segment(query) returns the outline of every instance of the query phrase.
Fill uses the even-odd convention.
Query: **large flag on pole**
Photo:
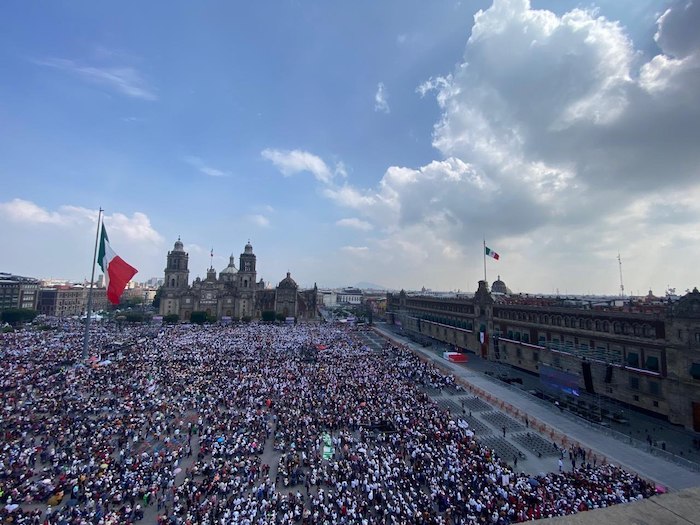
[[[499,261],[500,255],[491,249],[487,247],[485,247],[485,255],[489,256]]]
[[[105,276],[105,284],[109,301],[113,304],[118,304],[121,296],[126,286],[131,279],[138,271],[127,263],[113,251],[110,245],[106,230],[103,223],[101,230],[99,249],[98,262]]]

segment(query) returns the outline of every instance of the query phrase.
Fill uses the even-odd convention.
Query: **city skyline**
[[[0,229],[3,233],[0,272],[81,281],[90,277],[98,207],[106,209],[105,223],[116,252],[139,270],[137,282],[162,276],[168,251],[180,236],[190,256],[190,280],[205,276],[212,248],[217,273],[251,241],[259,261],[258,275],[274,285],[289,271],[301,287],[341,287],[367,281],[392,289],[474,290],[483,273],[483,241],[501,257],[487,262],[489,283],[499,275],[515,293],[617,294],[620,288],[619,253],[627,293],[662,295],[668,287],[684,290],[700,285],[693,261],[700,259],[700,50],[698,1],[539,1],[515,0],[441,1],[426,9],[420,2],[393,2],[320,5],[302,1],[240,6],[216,2],[136,5],[50,4],[37,9],[17,1],[0,7],[0,60],[6,81],[0,84]]]

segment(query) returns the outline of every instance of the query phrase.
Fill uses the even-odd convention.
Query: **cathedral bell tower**
[[[245,274],[241,277],[248,277],[248,286],[243,286],[243,288],[252,287],[256,277],[256,257],[253,252],[253,248],[249,241],[245,246],[244,251],[240,256],[239,270],[239,274]]]
[[[174,245],[174,249],[167,254],[167,265],[165,271],[165,275],[164,290],[171,291],[188,288],[189,269],[188,271],[188,253],[185,252],[183,244],[179,237]]]
[[[244,248],[244,252],[240,256],[240,263],[237,276],[238,280],[239,297],[237,308],[237,315],[241,318],[251,316],[253,312],[255,301],[256,271],[256,257],[253,252],[253,248],[249,240]]]

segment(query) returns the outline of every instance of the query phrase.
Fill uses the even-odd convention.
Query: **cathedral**
[[[179,237],[172,251],[168,251],[160,305],[160,315],[178,315],[181,320],[188,321],[193,311],[202,311],[220,320],[260,319],[264,312],[272,312],[276,315],[299,320],[317,320],[317,288],[300,291],[297,284],[291,277],[290,272],[274,289],[266,288],[263,279],[257,281],[256,260],[252,245],[248,242],[239,258],[239,267],[235,267],[235,257],[231,255],[229,265],[218,274],[212,266],[208,269],[204,281],[198,277],[190,284],[188,262],[189,258]]]

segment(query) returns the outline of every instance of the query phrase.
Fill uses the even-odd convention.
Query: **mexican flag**
[[[124,290],[127,284],[138,271],[127,263],[113,251],[110,245],[106,230],[103,223],[101,230],[98,258],[98,262],[105,276],[105,284],[109,301],[113,304],[117,305]]]
[[[497,260],[499,260],[500,257],[498,253],[487,247],[485,247],[485,254]]]

